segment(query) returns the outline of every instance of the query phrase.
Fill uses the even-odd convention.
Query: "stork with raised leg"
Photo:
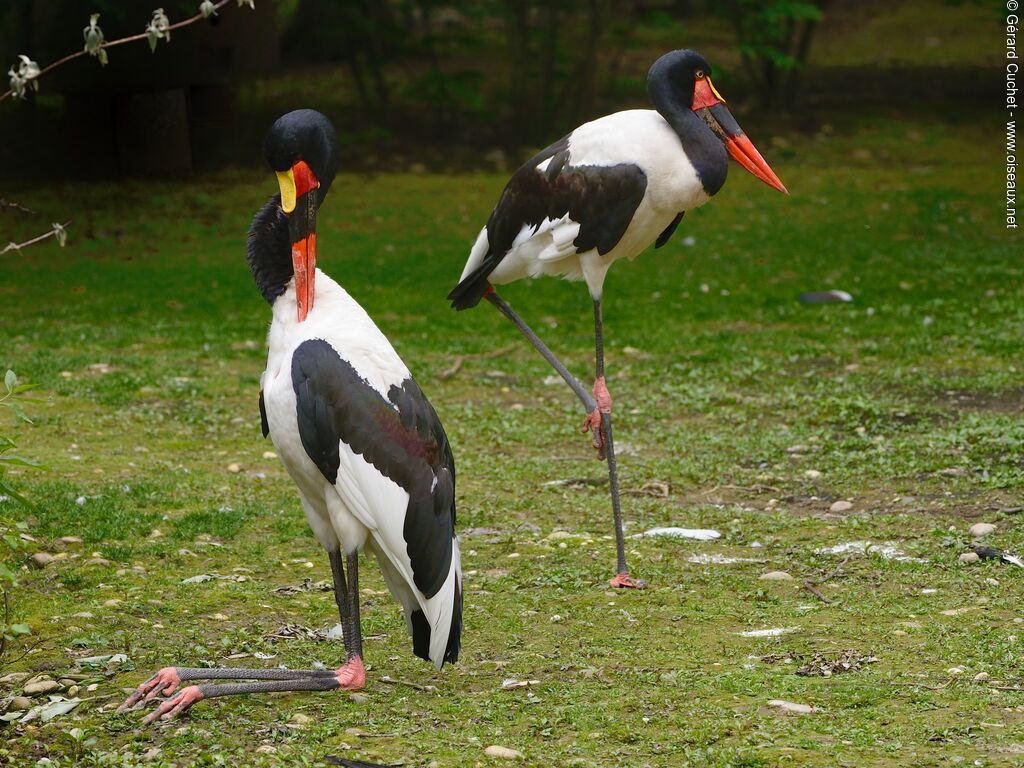
[[[612,400],[606,384],[603,342],[602,299],[604,280],[611,263],[623,258],[632,260],[653,243],[657,249],[669,240],[686,212],[705,203],[724,186],[730,156],[753,175],[783,193],[785,187],[735,121],[712,82],[710,64],[694,50],[677,50],[661,56],[648,71],[647,90],[655,110],[632,110],[615,113],[584,124],[531,158],[513,175],[472,248],[458,284],[447,296],[457,311],[476,306],[484,297],[510,319],[571,387],[587,412],[582,431],[590,431],[600,459],[607,458],[617,551],[617,573],[609,582],[616,587],[644,587],[646,583],[630,575],[626,562],[611,418]],[[541,274],[586,281],[594,308],[596,371],[592,394],[580,383],[492,287]]]
[[[338,283],[316,268],[316,215],[339,168],[338,139],[327,117],[310,109],[287,113],[273,124],[265,144],[265,154],[279,181],[280,189],[255,216],[248,236],[248,260],[255,282],[272,308],[268,364],[262,378],[259,403],[264,437],[269,436],[297,488],[308,523],[328,555],[344,636],[346,660],[337,670],[165,667],[141,685],[121,706],[122,711],[168,695],[144,721],[173,719],[201,699],[235,694],[280,691],[357,690],[365,681],[359,609],[358,555],[363,549],[375,555],[391,593],[402,606],[415,655],[441,665],[458,660],[462,622],[461,558],[455,532],[454,460],[438,416],[395,351],[364,310]],[[184,681],[221,679],[234,682],[193,685],[177,690]]]

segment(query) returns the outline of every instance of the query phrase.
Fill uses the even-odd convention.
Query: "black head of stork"
[[[264,142],[264,153],[269,164],[276,173],[280,189],[280,199],[275,198],[256,217],[250,237],[250,264],[265,296],[271,302],[284,291],[284,286],[294,274],[299,323],[304,321],[313,306],[316,265],[316,216],[340,166],[339,145],[335,129],[326,116],[312,109],[301,109],[284,114],[272,126]],[[287,219],[290,259],[283,258],[283,249],[276,248],[272,237],[255,244],[253,234],[259,234],[261,222],[270,231],[279,218],[278,208]],[[263,280],[256,270],[259,266],[264,270]],[[270,250],[265,253],[254,252],[260,247]]]
[[[757,178],[781,192],[788,194],[787,189],[739,126],[711,80],[711,66],[700,54],[693,50],[683,49],[666,53],[653,63],[648,73],[647,88],[652,103],[679,134],[688,155],[692,153],[695,167],[700,171],[703,166],[721,178],[703,179],[713,194],[724,182],[724,166],[700,155],[718,151],[709,139],[711,133],[724,146],[730,156]],[[693,114],[701,120],[693,120]]]

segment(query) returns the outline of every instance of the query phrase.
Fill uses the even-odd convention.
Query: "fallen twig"
[[[817,585],[820,585],[836,577],[842,572],[843,568],[848,562],[851,559],[852,555],[847,555],[836,567],[836,568],[821,579],[817,581]]]
[[[442,380],[446,380],[456,375],[461,369],[466,361],[471,360],[483,360],[492,359],[503,355],[514,349],[516,345],[512,344],[486,353],[478,353],[461,355],[457,355],[450,367],[439,372],[436,376]]]
[[[423,685],[409,681],[392,678],[386,675],[379,678],[379,681],[384,683],[398,685],[404,685],[420,691],[432,692],[436,691],[436,687],[431,685]]]
[[[832,600],[826,596],[811,583],[808,579],[803,579],[803,587],[819,599],[826,604],[832,604]]]
[[[888,681],[889,685],[909,687],[917,687],[935,691],[942,690],[949,686],[954,681],[955,677],[950,677],[943,683],[936,686],[923,683],[908,682]]]

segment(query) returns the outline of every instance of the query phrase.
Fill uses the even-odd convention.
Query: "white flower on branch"
[[[146,29],[147,38],[152,52],[155,52],[158,41],[161,39],[170,42],[170,23],[168,18],[164,12],[163,8],[159,8],[153,11],[153,16],[149,24]]]
[[[89,25],[83,29],[83,36],[85,43],[84,50],[91,55],[97,57],[101,65],[106,65],[108,60],[105,49],[102,47],[105,41],[104,35],[101,29],[97,24],[100,14],[92,14],[90,17]]]
[[[254,4],[254,0],[237,0],[238,4],[238,7],[242,7],[247,5],[249,8],[255,10]]]
[[[203,0],[199,7],[199,11],[203,18],[208,18],[211,16],[216,16],[216,9],[212,0]]]
[[[67,239],[67,233],[65,227],[61,224],[57,222],[52,222],[52,232],[57,242],[61,248],[65,247]]]
[[[37,63],[25,55],[19,55],[20,63],[17,70],[12,66],[8,72],[10,87],[17,97],[23,99],[25,98],[26,90],[30,87],[38,91],[38,83],[34,80],[40,75],[40,69]]]

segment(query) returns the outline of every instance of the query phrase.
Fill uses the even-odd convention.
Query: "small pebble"
[[[957,676],[963,674],[965,670],[963,667],[957,666],[949,668],[945,671],[952,676]]]
[[[239,474],[242,470],[242,466],[238,463],[232,463],[227,466],[227,471],[234,474]]]
[[[32,565],[38,568],[44,568],[53,562],[54,558],[51,554],[44,552],[38,552],[31,556]]]
[[[268,459],[277,459],[277,454],[272,451],[264,451],[261,458]]]
[[[779,708],[784,711],[796,714],[810,714],[816,711],[813,707],[809,705],[796,703],[783,700],[772,699],[768,701],[768,705]]]
[[[23,694],[29,696],[35,696],[48,694],[57,691],[61,690],[62,686],[59,682],[52,680],[42,680],[30,683],[24,687]]]
[[[108,566],[112,563],[110,561],[104,558],[100,557],[94,557],[84,561],[84,565]]]
[[[18,696],[11,699],[9,710],[22,711],[30,709],[33,707],[33,702],[28,698],[24,696]]]
[[[830,505],[830,511],[834,513],[849,511],[854,506],[851,502],[844,500],[838,500]]]
[[[819,471],[814,469],[809,469],[804,472],[805,477],[812,479],[816,479],[820,478],[823,474]]]
[[[84,543],[83,542],[82,538],[75,536],[68,535],[70,536],[64,536],[59,539],[60,542],[66,545],[72,545]]]
[[[255,752],[267,754],[272,754],[277,752],[277,748],[275,746],[267,744],[259,746]]]
[[[759,576],[759,580],[774,581],[783,581],[792,580],[793,578],[790,574],[784,571],[770,571]]]
[[[313,720],[313,718],[305,714],[301,713],[295,713],[291,718],[291,722],[300,725],[305,725],[311,723]]]
[[[0,684],[9,685],[15,685],[25,681],[31,677],[31,673],[27,672],[13,672],[15,673],[10,673],[0,678]]]
[[[349,695],[350,700],[358,704],[365,704],[369,702],[369,697],[366,695],[358,692],[354,692]]]
[[[973,680],[976,682],[982,682],[990,680],[990,675],[985,672],[979,672],[974,676]]]
[[[978,538],[986,536],[992,533],[996,530],[996,525],[989,523],[976,523],[970,527],[969,532],[972,537]]]
[[[974,552],[967,552],[961,553],[958,557],[958,561],[962,563],[968,564],[977,562],[981,559],[978,554]]]
[[[120,605],[122,601],[121,600],[112,598],[108,600],[103,603],[103,607],[112,608],[116,607]]]
[[[490,745],[485,750],[485,755],[496,758],[511,760],[521,759],[525,756],[520,752],[503,746],[495,745]]]

